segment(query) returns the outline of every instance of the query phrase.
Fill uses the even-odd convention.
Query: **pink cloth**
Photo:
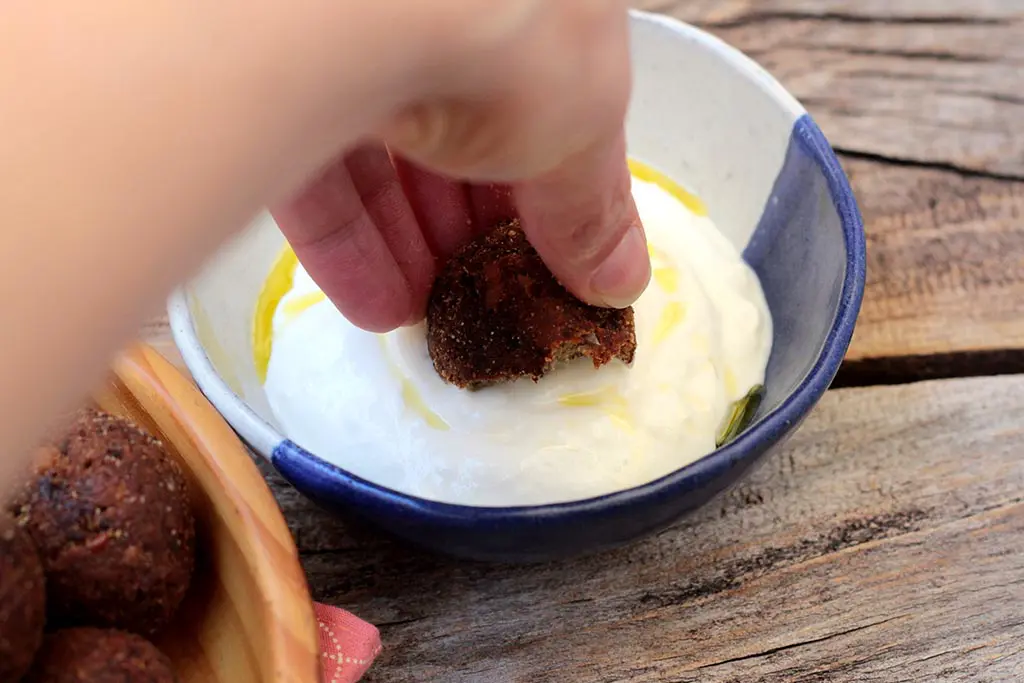
[[[372,625],[341,609],[315,603],[314,608],[320,631],[320,648],[323,677],[323,683],[356,683],[365,674],[381,651],[381,642],[378,629]]]

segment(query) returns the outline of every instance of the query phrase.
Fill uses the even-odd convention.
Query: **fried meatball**
[[[0,512],[0,682],[18,681],[28,670],[42,641],[45,622],[45,585],[42,565],[36,550],[27,534],[13,523],[11,518]]]
[[[152,644],[140,636],[121,631],[90,628],[73,628],[47,635],[35,665],[23,683],[176,683],[177,679],[172,670],[170,660]]]
[[[633,308],[611,309],[584,304],[559,283],[530,244],[517,221],[499,226],[464,246],[453,255],[436,280],[428,302],[427,321],[428,350],[436,370],[444,380],[459,387],[474,389],[523,377],[538,380],[560,362],[589,356],[596,369],[616,358],[631,365],[636,348]]]
[[[13,506],[19,523],[29,532],[39,551],[47,578],[48,617],[51,626],[92,626],[122,629],[149,636],[168,623],[183,599],[190,582],[195,560],[195,524],[183,473],[159,441],[129,421],[92,409],[81,410],[70,428],[38,463],[36,476]]]

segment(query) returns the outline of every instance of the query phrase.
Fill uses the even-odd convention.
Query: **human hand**
[[[14,254],[0,274],[0,290],[19,293],[5,298],[4,318],[10,323],[0,367],[0,441],[12,458],[0,458],[0,489],[13,475],[54,416],[73,408],[102,376],[109,355],[213,249],[266,205],[278,205],[305,183],[307,191],[275,212],[312,274],[344,313],[361,326],[384,331],[422,314],[435,260],[469,235],[455,217],[488,205],[488,190],[471,190],[472,201],[455,201],[464,186],[400,166],[401,190],[385,171],[380,149],[357,146],[375,139],[423,167],[461,180],[508,183],[509,192],[494,211],[516,208],[531,239],[554,272],[574,293],[591,302],[624,306],[640,293],[650,272],[640,231],[623,243],[632,226],[641,231],[631,197],[621,134],[629,86],[627,14],[624,0],[295,0],[234,0],[206,3],[53,0],[47,3],[7,3],[1,28],[0,88],[6,137],[0,175],[0,206],[24,228],[0,233],[2,252]],[[612,251],[620,242],[629,246],[622,257]],[[348,151],[345,162],[329,162]]]
[[[343,155],[295,198],[274,209],[275,217],[309,273],[344,315],[364,329],[383,332],[421,319],[438,265],[475,233],[507,218],[519,217],[528,236],[555,275],[580,298],[593,304],[621,307],[631,304],[646,286],[650,273],[644,235],[630,191],[623,127],[630,86],[627,11],[620,0],[521,0],[496,6],[488,0],[463,0],[465,24],[452,31],[452,41],[461,42],[429,91],[406,103],[379,130],[379,142],[369,142]]]

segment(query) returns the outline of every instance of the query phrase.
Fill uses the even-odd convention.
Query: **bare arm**
[[[537,35],[529,23],[550,13],[546,0],[523,0],[500,5],[474,0],[352,2],[348,0],[226,0],[222,2],[105,0],[89,3],[53,0],[45,3],[11,2],[0,9],[0,126],[5,135],[0,165],[0,208],[3,218],[0,308],[6,320],[0,375],[0,441],[6,454],[25,453],[53,415],[77,402],[99,376],[109,352],[128,338],[145,315],[153,313],[168,290],[261,207],[288,196],[341,150],[375,132],[386,131],[426,163],[435,158],[443,170],[519,175],[551,171],[563,158],[582,154],[591,140],[565,137],[561,120],[533,127],[537,144],[515,156],[496,146],[466,160],[451,156],[451,145],[463,150],[466,137],[431,130],[430,121],[403,113],[419,102],[451,101],[511,73],[508,56],[519,35]],[[0,485],[9,478],[19,458],[0,457]],[[608,105],[610,123],[621,118],[623,92]],[[624,12],[619,2],[569,3]],[[553,134],[560,134],[567,148],[551,150]],[[517,125],[505,123],[497,131],[508,135]],[[548,34],[538,46],[555,44]],[[577,44],[594,37],[580,34]]]

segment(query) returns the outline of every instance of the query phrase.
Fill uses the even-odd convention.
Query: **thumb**
[[[649,281],[651,272],[645,234],[631,193],[631,180],[627,164],[624,134],[620,132],[613,141],[601,140],[569,158],[553,170],[540,177],[513,185],[514,200],[524,231],[553,274],[576,296],[590,304],[621,308],[631,305],[643,292]]]

